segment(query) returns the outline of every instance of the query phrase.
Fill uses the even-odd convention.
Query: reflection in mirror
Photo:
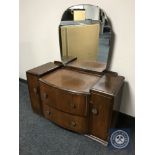
[[[108,60],[109,51],[110,47],[110,43],[111,35],[112,31],[106,15],[104,11],[97,6],[90,5],[86,4],[82,4],[80,5],[72,6],[65,11],[62,17],[61,22],[59,28],[60,43],[61,55],[62,57],[66,57],[70,56],[77,57],[78,61],[79,60],[98,61],[106,64]]]

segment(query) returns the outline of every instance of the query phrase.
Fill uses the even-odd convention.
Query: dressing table
[[[47,63],[27,71],[27,79],[32,108],[34,112],[42,116],[63,128],[82,134],[104,144],[108,143],[109,129],[116,126],[117,116],[121,103],[121,96],[123,87],[124,77],[115,72],[109,71],[108,68],[108,64],[110,47],[110,43],[112,30],[109,24],[107,16],[103,10],[96,6],[88,5],[83,4],[83,5],[72,6],[66,10],[62,18],[59,28],[61,60]],[[94,12],[94,15],[91,13]]]

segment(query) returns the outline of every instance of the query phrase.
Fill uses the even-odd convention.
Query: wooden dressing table
[[[37,67],[26,72],[27,76],[28,85],[32,108],[34,112],[42,116],[63,128],[85,135],[104,144],[107,144],[109,136],[109,130],[111,127],[115,127],[117,116],[121,102],[121,97],[124,79],[124,76],[119,76],[116,72],[108,71],[107,66],[108,66],[109,50],[111,34],[111,28],[109,28],[107,16],[102,10],[95,6],[87,5],[83,5],[83,13],[89,11],[89,7],[99,12],[100,18],[97,22],[93,18],[97,18],[98,16],[92,18],[92,21],[88,20],[80,22],[78,21],[67,21],[67,15],[72,13],[72,8],[67,10],[62,18],[63,24],[61,23],[59,27],[59,31],[61,55],[61,61],[50,62],[41,66]],[[88,42],[86,38],[90,38],[92,42]],[[90,32],[92,32],[94,38],[91,38]],[[76,59],[76,53],[80,57]],[[79,37],[82,31],[82,38]],[[89,59],[81,59],[83,58],[87,58],[87,55]],[[95,39],[97,35],[99,38]],[[69,24],[72,24],[71,28]]]
[[[27,71],[27,75],[29,90],[32,106],[33,111],[43,116],[53,122],[62,127],[79,133],[84,134],[92,138],[96,138],[102,142],[108,141],[108,135],[110,127],[114,127],[116,119],[116,115],[121,103],[120,101],[124,78],[125,77],[119,76],[115,72],[105,71],[101,72],[100,64],[96,65],[100,68],[99,70],[95,67],[94,71],[81,68],[80,69],[78,65],[71,69],[70,65],[74,64],[77,60],[72,60],[74,61],[64,65],[63,63],[55,64],[51,62],[31,70]],[[90,66],[86,65],[89,69],[94,65],[89,62]]]

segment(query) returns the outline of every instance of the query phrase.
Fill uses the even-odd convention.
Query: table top
[[[93,71],[101,73],[102,72],[106,69],[106,63],[96,62],[98,61],[92,61],[80,60],[76,60],[68,64],[67,65],[67,66],[75,68],[79,68],[80,69]]]
[[[66,69],[62,68],[63,69],[58,69],[53,72],[50,73],[46,75],[39,79],[43,82],[49,85],[57,87],[61,89],[63,89],[74,92],[80,92],[89,93],[89,92],[91,88],[100,78],[99,76],[94,75],[80,72],[73,70]]]
[[[50,63],[47,63],[32,69],[27,71],[29,73],[35,75],[40,76],[46,73],[52,71],[50,70],[54,70],[60,67],[59,66],[59,65],[54,64],[53,62],[48,62]]]
[[[91,89],[93,91],[99,92],[114,96],[115,95],[116,95],[122,85],[124,81],[124,77],[122,76],[118,76],[110,74],[106,74],[102,76],[98,81]]]

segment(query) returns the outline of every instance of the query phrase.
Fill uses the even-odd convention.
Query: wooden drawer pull
[[[98,114],[98,110],[96,108],[92,108],[92,113],[96,115]]]
[[[74,103],[70,103],[70,105],[73,109],[74,108],[76,107]]]
[[[47,114],[49,115],[53,114],[49,111],[47,111]]]
[[[76,125],[77,124],[73,121],[71,121],[71,127],[75,127]]]
[[[34,93],[37,95],[38,93],[37,88],[33,88]]]
[[[48,96],[45,92],[43,95],[43,98],[44,100],[48,98]]]

